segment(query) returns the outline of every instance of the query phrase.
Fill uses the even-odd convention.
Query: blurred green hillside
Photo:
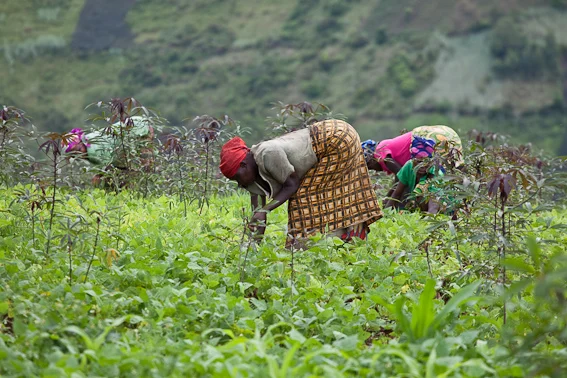
[[[41,130],[66,130],[84,123],[86,105],[105,98],[132,96],[158,111],[174,125],[201,114],[228,115],[254,130],[251,141],[261,138],[274,102],[321,102],[347,117],[364,138],[380,139],[397,135],[401,129],[442,122],[464,132],[473,128],[511,134],[516,141],[531,142],[551,153],[567,153],[567,0],[333,0],[329,1],[223,0],[3,0],[0,12],[0,67],[3,77],[0,89],[0,103],[24,108]]]

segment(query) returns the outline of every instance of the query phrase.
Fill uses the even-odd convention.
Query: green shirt
[[[430,193],[437,193],[438,200],[441,204],[444,212],[447,214],[451,214],[458,207],[458,203],[453,197],[443,193],[444,192],[439,193],[443,185],[439,186],[436,186],[436,181],[444,175],[443,171],[434,167],[429,168],[429,174],[420,178],[418,187],[416,182],[417,178],[417,175],[414,169],[412,160],[409,160],[400,170],[397,175],[400,182],[408,187],[408,191],[407,192],[410,199],[416,199],[424,194],[423,191],[426,191]]]
[[[112,164],[117,167],[124,168],[126,164],[120,157],[121,143],[119,122],[112,126],[112,133],[108,133],[108,129],[101,130],[89,133],[85,135],[87,143],[87,159],[92,163],[96,165],[106,166]],[[132,117],[134,124],[131,129],[125,132],[125,138],[135,138],[134,144],[139,148],[139,140],[150,134],[150,121],[141,117]],[[128,145],[132,144],[126,140],[125,141]]]
[[[397,174],[398,180],[408,188],[408,192],[410,193],[414,191],[417,184],[417,175],[413,165],[413,161],[409,159],[404,165]],[[436,170],[434,166],[429,169],[429,174],[421,177],[419,181],[420,184],[424,184],[427,180],[429,176],[431,175],[436,176],[443,176],[443,172],[440,170]],[[430,186],[430,190],[435,191],[433,187]]]

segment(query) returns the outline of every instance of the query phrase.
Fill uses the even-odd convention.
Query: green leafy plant
[[[43,205],[46,201],[46,194],[44,190],[42,190],[38,184],[34,184],[30,190],[30,188],[20,189],[15,189],[14,194],[18,197],[13,200],[10,206],[15,202],[21,203],[25,203],[26,213],[29,208],[28,220],[31,221],[32,241],[32,247],[35,248],[36,242],[36,231],[37,213],[41,210]]]
[[[333,113],[330,108],[323,104],[316,103],[315,105],[308,102],[303,102],[295,104],[286,104],[279,102],[274,105],[273,110],[276,110],[276,117],[268,117],[268,122],[270,123],[271,133],[276,136],[296,130],[308,127],[311,124],[329,119],[344,119],[343,115]]]
[[[524,30],[522,23],[515,19],[508,17],[503,17],[496,25],[494,29],[491,47],[491,52],[495,60],[494,67],[497,74],[503,77],[511,77],[518,76],[522,78],[531,79],[539,77],[551,77],[557,74],[558,70],[558,62],[559,50],[554,35],[549,34],[541,41],[535,39]]]
[[[397,299],[394,305],[389,304],[378,298],[379,303],[388,309],[395,319],[403,333],[413,342],[426,338],[430,338],[434,336],[436,332],[447,326],[447,317],[454,311],[464,305],[474,300],[472,296],[479,287],[480,282],[478,281],[463,288],[447,302],[441,311],[437,312],[434,305],[435,289],[435,280],[428,279],[422,292],[419,298],[419,302],[414,304],[412,309],[411,316],[406,315],[404,311],[404,306],[408,300],[404,295]]]
[[[115,140],[113,152],[114,161],[101,172],[111,184],[114,190],[118,190],[132,181],[137,179],[144,183],[143,190],[147,195],[147,177],[144,177],[143,172],[149,173],[154,158],[153,153],[153,128],[159,130],[163,121],[154,111],[145,107],[134,98],[114,98],[107,102],[101,101],[88,105],[87,109],[95,106],[101,110],[100,114],[92,115],[89,119],[94,122],[104,122],[104,126],[101,131]],[[134,122],[134,117],[141,117],[150,129],[148,138],[140,138],[133,134]],[[115,161],[120,163],[120,167],[113,165]]]
[[[176,194],[184,205],[185,214],[189,203],[197,201],[199,205],[199,211],[201,214],[212,196],[227,192],[227,182],[220,174],[218,168],[221,145],[234,136],[242,136],[249,131],[245,128],[241,128],[238,123],[226,115],[222,118],[218,118],[208,115],[201,115],[191,120],[192,127],[182,127],[178,128],[168,135],[158,158],[162,171],[162,179],[160,184],[170,192]]]
[[[63,164],[65,164],[62,158],[61,144],[65,139],[65,135],[56,133],[52,133],[48,137],[47,141],[40,145],[40,149],[47,157],[49,161],[51,175],[48,180],[51,187],[51,197],[46,202],[50,210],[47,233],[47,238],[45,250],[45,255],[49,256],[50,249],[52,238],[53,224],[56,214],[56,209],[58,186],[60,179],[59,174]]]
[[[248,232],[249,197],[236,191],[217,171],[219,146],[228,138],[246,131],[228,119],[200,116],[188,127],[171,127],[150,172],[137,172],[136,179],[118,190],[100,190],[90,185],[89,169],[80,169],[71,181],[65,176],[66,158],[58,148],[67,136],[54,133],[41,145],[49,163],[39,182],[0,186],[0,340],[0,374],[8,376],[151,376],[367,376],[371,375],[417,377],[559,375],[565,365],[565,257],[564,160],[541,157],[525,146],[512,146],[493,134],[479,135],[465,151],[466,171],[449,169],[435,196],[451,196],[463,204],[455,219],[442,213],[432,217],[417,213],[388,211],[380,221],[373,224],[367,240],[348,243],[316,235],[305,251],[285,250],[287,213],[282,207],[271,213],[269,229],[260,241]],[[334,115],[326,108],[303,103],[283,106],[272,121],[276,133],[291,131],[292,125],[302,127]],[[124,124],[123,143],[133,169],[138,165],[136,154],[129,152],[128,121],[136,107],[104,105]]]
[[[86,283],[94,258],[96,253],[99,240],[100,232],[101,218],[101,214],[97,211],[96,211],[92,213],[94,214],[96,218],[96,232],[95,239],[93,247],[93,250],[88,264],[83,283]]]
[[[25,115],[24,111],[15,107],[3,105],[0,109],[0,163],[3,168],[0,173],[0,184],[5,185],[12,185],[17,182],[16,177],[27,176],[23,173],[33,164],[33,158],[24,151],[24,138],[29,137],[33,134],[33,126],[26,128],[31,122]]]

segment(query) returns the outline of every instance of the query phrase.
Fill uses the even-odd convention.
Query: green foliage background
[[[438,377],[523,376],[528,372],[545,376],[560,376],[563,364],[561,330],[565,325],[555,304],[548,301],[549,290],[558,290],[567,265],[549,260],[554,255],[563,256],[561,246],[567,242],[561,228],[547,227],[545,217],[533,219],[530,226],[540,239],[556,241],[542,248],[532,243],[547,268],[530,267],[540,275],[535,285],[529,280],[522,283],[523,295],[507,299],[510,310],[507,324],[503,325],[501,302],[498,296],[473,297],[489,288],[490,280],[472,282],[466,272],[488,257],[472,244],[462,247],[462,258],[471,262],[461,268],[454,255],[435,255],[429,267],[437,281],[429,279],[428,264],[418,245],[429,234],[419,214],[388,213],[384,219],[372,225],[368,241],[344,244],[337,239],[322,239],[308,251],[292,254],[281,247],[284,241],[285,209],[272,213],[266,241],[253,250],[241,245],[241,208],[248,205],[248,196],[240,195],[214,199],[199,217],[197,203],[192,204],[189,217],[183,216],[183,206],[172,197],[141,199],[126,191],[114,196],[98,190],[62,191],[66,205],[60,218],[84,219],[73,235],[73,273],[69,282],[65,241],[48,258],[37,247],[43,243],[43,232],[38,232],[35,246],[32,240],[29,222],[24,221],[27,204],[7,203],[23,186],[1,190],[0,215],[0,279],[4,285],[0,295],[0,355],[2,376],[314,376],[383,376]],[[90,275],[86,277],[86,262],[91,253],[97,216],[101,217],[100,239]],[[554,211],[547,213],[554,226],[566,221],[565,213]],[[523,346],[522,335],[556,331],[541,338],[528,338]],[[37,213],[39,224],[44,224],[49,212],[45,209]],[[57,225],[54,235],[66,235],[65,224]],[[445,230],[443,238],[450,239],[450,230]],[[517,269],[527,266],[518,260]],[[532,340],[539,348],[534,354]]]
[[[66,130],[83,124],[87,114],[82,110],[88,104],[103,98],[132,96],[158,110],[174,125],[200,114],[227,114],[254,130],[251,140],[262,138],[266,117],[270,116],[272,102],[296,103],[304,100],[323,103],[347,117],[364,138],[380,139],[397,135],[401,129],[434,123],[444,123],[464,132],[474,128],[511,134],[516,141],[532,142],[552,153],[560,151],[565,133],[567,16],[563,2],[526,0],[510,2],[437,0],[424,2],[412,0],[286,1],[265,0],[125,1],[119,6],[110,1],[92,2],[81,0],[5,0],[0,11],[0,69],[4,77],[0,91],[0,102],[25,109],[41,130]]]
[[[179,129],[158,147],[150,166],[143,166],[134,140],[128,136],[127,118],[146,108],[130,107],[130,98],[103,104],[93,119],[113,123],[112,117],[121,117],[121,142],[115,152],[130,160],[131,170],[97,168],[59,149],[65,133],[38,137],[18,109],[2,107],[0,201],[0,375],[9,377],[34,376],[224,376],[298,377],[302,376],[465,377],[560,377],[567,368],[565,357],[567,341],[567,281],[565,190],[567,183],[564,158],[544,158],[523,145],[511,146],[503,136],[480,132],[464,145],[465,170],[450,170],[433,182],[437,189],[425,198],[456,206],[450,216],[384,210],[384,217],[370,226],[370,238],[346,243],[337,238],[312,237],[306,251],[284,250],[287,217],[284,205],[269,215],[269,229],[263,240],[254,243],[248,229],[250,203],[218,171],[219,147],[232,135],[247,135],[245,129],[229,118],[198,117],[195,129]],[[282,112],[266,131],[277,135],[312,118],[329,116],[327,107],[310,108],[304,103],[299,106],[281,104]],[[35,160],[22,150],[30,142],[37,142],[45,156]],[[391,185],[391,177],[373,177],[380,198]],[[147,120],[159,131],[162,121],[149,112]],[[93,189],[92,179],[107,190]],[[400,64],[409,65],[409,60],[400,55]],[[438,154],[431,161],[445,165]]]

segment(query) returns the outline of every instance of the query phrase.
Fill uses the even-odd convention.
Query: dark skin
[[[87,153],[87,149],[86,145],[83,142],[79,142],[68,151],[68,153],[79,153],[83,155]]]
[[[82,142],[79,142],[68,151],[67,152],[68,154],[72,154],[81,158],[86,159],[87,157],[87,149],[86,145]],[[98,174],[92,177],[92,185],[96,187],[100,184],[101,180],[101,175]]]
[[[398,163],[392,159],[391,155],[387,155],[385,159],[384,158],[384,163],[389,170],[394,174],[397,174],[402,167],[403,166]],[[382,171],[383,171],[382,167],[378,160],[374,159],[369,159],[367,162],[367,166],[369,170]]]
[[[398,179],[396,175],[398,173],[402,166],[394,160],[392,159],[391,155],[387,155],[386,160],[385,158],[384,163],[389,170],[394,174],[394,184],[398,182]],[[383,171],[382,165],[374,158],[366,160],[367,166],[369,170],[373,170],[378,172]],[[388,192],[386,197],[392,197],[395,187],[392,187]],[[386,205],[387,201],[384,201],[384,205]]]
[[[402,203],[402,198],[405,192],[406,192],[407,186],[401,182],[398,182],[397,186],[391,190],[391,194],[385,205],[385,209],[390,207],[398,209]],[[427,212],[432,214],[436,214],[439,210],[440,206],[436,201],[430,200],[425,202],[422,197],[418,197],[417,200],[420,205],[420,209]],[[416,184],[418,184],[422,177],[429,175],[428,170],[430,167],[424,164],[417,169],[416,174]]]
[[[273,196],[271,201],[266,204],[266,197],[251,193],[251,203],[254,213],[250,221],[249,226],[250,230],[260,237],[264,234],[266,226],[267,216],[267,212],[271,211],[277,208],[287,201],[292,195],[296,193],[300,185],[300,179],[294,171],[284,182],[280,191]],[[255,182],[264,189],[269,191],[269,184],[261,178],[256,162],[252,153],[249,151],[244,160],[241,162],[236,174],[230,179],[238,182],[240,187],[245,188],[251,185]],[[258,197],[260,197],[261,203],[259,204]]]

